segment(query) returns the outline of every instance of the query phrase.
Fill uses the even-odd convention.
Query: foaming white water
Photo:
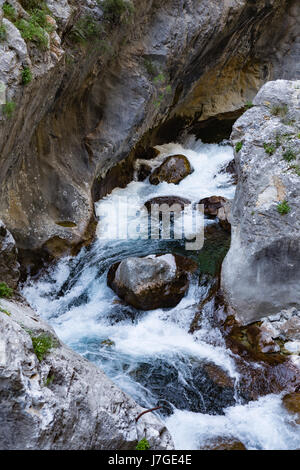
[[[166,425],[172,434],[176,447],[180,446],[180,449],[193,450],[203,447],[208,441],[221,437],[232,437],[241,441],[248,450],[281,450],[298,449],[300,445],[300,426],[295,423],[295,419],[283,408],[281,401],[281,397],[277,395],[268,395],[246,405],[238,405],[225,409],[225,416],[214,416],[198,413],[176,410],[174,414],[166,420]]]
[[[97,364],[125,391],[131,395],[141,404],[149,408],[156,406],[159,395],[150,385],[164,369],[168,375],[166,383],[158,386],[168,388],[169,381],[175,380],[174,385],[177,395],[189,393],[196,395],[199,382],[188,384],[193,378],[190,371],[195,367],[201,368],[203,364],[212,363],[222,368],[236,383],[239,378],[231,352],[226,349],[220,332],[210,326],[208,319],[203,318],[201,329],[194,336],[188,333],[197,306],[205,293],[205,287],[199,287],[197,279],[192,280],[188,293],[175,308],[167,310],[159,309],[148,312],[138,312],[121,304],[118,298],[107,285],[107,271],[110,265],[128,256],[143,256],[153,253],[172,252],[173,244],[163,245],[161,241],[97,240],[89,250],[83,249],[76,258],[65,258],[47,275],[37,281],[31,281],[24,288],[23,293],[34,308],[51,323],[60,338],[75,350]],[[175,413],[165,420],[175,440],[176,449],[187,449],[198,448],[201,441],[207,437],[232,433],[250,448],[274,448],[271,446],[299,446],[290,423],[281,408],[279,397],[268,397],[252,404],[241,406],[235,394],[236,406],[225,409],[225,416],[215,416],[175,409]],[[150,185],[149,181],[131,183],[124,189],[116,189],[103,200],[116,204],[119,197],[125,197],[132,201],[133,213],[135,208],[143,205],[148,199],[159,196],[174,195],[186,198],[194,202],[211,195],[220,195],[230,198],[234,197],[234,188],[227,173],[218,173],[233,157],[231,146],[205,145],[191,137],[182,145],[173,143],[158,147],[161,152],[156,164],[171,154],[177,153],[187,155],[195,171],[176,185],[163,183],[156,186]],[[109,229],[113,235],[117,223],[112,212],[108,217]],[[276,433],[274,443],[270,442],[271,424],[275,425]],[[205,390],[197,396],[198,403],[205,403]],[[282,425],[282,441],[277,431],[278,422]],[[262,413],[267,414],[266,426],[262,422]],[[139,381],[139,375],[144,375],[147,379]],[[191,405],[188,399],[182,406]],[[178,378],[173,376],[178,370]]]

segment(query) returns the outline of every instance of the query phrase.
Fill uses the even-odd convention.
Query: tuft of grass
[[[1,312],[7,315],[7,316],[11,316],[11,313],[5,309],[4,310],[1,306],[0,308],[0,312]]]
[[[85,15],[78,20],[72,29],[70,36],[73,41],[80,44],[85,45],[88,41],[93,40],[100,40],[100,35],[103,31],[99,23],[90,15]]]
[[[48,387],[52,384],[55,378],[55,374],[53,373],[54,374],[49,374],[47,378],[44,383],[45,386]]]
[[[143,438],[143,439],[139,441],[136,447],[136,450],[148,450],[150,449],[150,445],[146,438]]]
[[[25,41],[29,41],[35,43],[38,48],[43,49],[47,49],[48,45],[48,38],[45,31],[36,21],[36,19],[31,17],[28,21],[24,19],[21,19],[16,22],[16,26],[19,30],[22,36]]]
[[[283,159],[287,161],[288,162],[290,162],[296,159],[297,158],[295,153],[290,149],[288,149],[283,155]]]
[[[244,107],[246,110],[251,109],[254,105],[251,101],[247,101],[244,106]]]
[[[32,73],[29,67],[24,67],[21,76],[22,74],[22,84],[25,85],[29,84],[32,80]]]
[[[8,285],[4,282],[1,282],[0,285],[0,298],[11,298],[13,294],[13,289],[7,286]]]
[[[264,143],[263,146],[264,148],[266,153],[270,155],[273,155],[275,153],[276,149],[274,145],[269,143]]]
[[[156,65],[150,60],[148,59],[144,59],[144,66],[148,74],[153,78],[156,76],[157,76],[158,72]]]
[[[116,25],[128,22],[131,18],[134,12],[134,7],[132,3],[128,0],[104,0],[98,4],[102,7],[103,15],[104,20],[112,24]]]
[[[242,149],[243,145],[243,143],[241,142],[237,142],[236,147],[235,145],[235,149],[237,153]]]
[[[0,42],[1,42],[5,41],[7,32],[6,27],[4,24],[1,24],[0,27]]]
[[[2,7],[3,12],[5,17],[12,22],[15,22],[17,18],[17,14],[16,11],[12,5],[11,5],[7,2],[6,1]]]
[[[273,116],[281,117],[281,118],[285,117],[288,111],[288,106],[286,105],[274,105],[271,109],[271,111],[270,111]]]
[[[285,200],[277,204],[277,210],[281,215],[285,215],[289,213],[291,210],[290,206],[289,206],[287,201]]]
[[[47,353],[53,348],[57,346],[57,343],[51,335],[44,333],[34,337],[34,333],[31,331],[27,331],[31,338],[34,351],[39,361],[41,362]]]
[[[300,176],[300,165],[292,165],[289,169],[289,170],[293,170],[296,175],[299,176]]]

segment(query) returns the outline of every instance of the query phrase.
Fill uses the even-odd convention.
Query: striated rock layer
[[[300,81],[291,81],[279,80],[265,84],[254,100],[254,107],[249,110],[235,123],[231,139],[236,148],[235,157],[238,174],[237,190],[232,209],[232,240],[230,249],[224,261],[222,271],[222,285],[229,301],[236,311],[239,319],[246,324],[295,306],[299,310],[300,302],[300,167]]]
[[[105,177],[108,171],[130,154],[137,143],[149,140],[151,144],[174,139],[182,126],[212,118],[221,119],[238,110],[251,100],[263,83],[274,77],[296,78],[299,73],[296,59],[299,55],[299,2],[292,0],[227,1],[203,0],[196,2],[189,0],[134,0],[134,14],[131,22],[104,22],[101,8],[96,0],[46,0],[52,16],[49,20],[54,28],[48,35],[48,46],[42,51],[33,43],[25,42],[10,18],[5,17],[6,39],[0,43],[0,79],[6,87],[6,100],[15,104],[12,118],[2,113],[0,123],[0,215],[23,251],[41,250],[51,255],[58,256],[89,240],[93,232],[93,201],[117,184],[125,184],[132,178],[131,167],[119,167],[110,176],[112,181],[107,184]],[[94,37],[82,41],[88,28],[77,21],[93,18]],[[25,86],[22,82],[23,67],[30,67],[34,79]],[[18,14],[22,19],[29,16],[17,0],[12,0]]]

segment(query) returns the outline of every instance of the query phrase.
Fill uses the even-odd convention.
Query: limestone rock
[[[112,266],[109,271],[108,276],[108,285],[123,299],[129,304],[138,309],[145,310],[150,310],[158,308],[170,308],[176,306],[186,293],[189,285],[189,281],[187,272],[194,263],[188,260],[185,262],[179,257],[175,257],[170,254],[165,255],[151,255],[142,258],[130,257]]]
[[[222,276],[222,286],[230,303],[242,323],[248,324],[259,319],[293,307],[300,308],[300,205],[299,176],[296,170],[300,162],[300,148],[299,131],[300,113],[299,109],[300,95],[300,81],[291,81],[279,80],[265,84],[253,101],[254,107],[250,109],[235,123],[231,137],[234,147],[238,141],[242,143],[242,147],[235,155],[239,180],[232,210],[232,238],[231,247],[223,263]],[[280,214],[281,204],[287,205],[287,210]]]
[[[0,418],[0,449],[55,450],[86,450],[91,449],[134,450],[139,440],[144,436],[148,440],[152,449],[172,449],[173,445],[171,437],[164,425],[151,413],[145,414],[136,424],[135,419],[144,410],[114,385],[99,368],[71,350],[59,341],[53,330],[28,307],[8,301],[1,300],[1,306],[7,310],[8,314],[0,313],[0,393],[1,397]],[[32,339],[42,335],[52,338],[53,346],[45,355],[42,360],[38,360],[33,348]]]
[[[212,440],[207,441],[201,446],[199,450],[203,450],[226,451],[236,451],[247,450],[244,444],[236,438],[228,436],[219,436],[221,437],[217,437],[210,439]]]
[[[211,196],[200,200],[199,203],[204,205],[204,214],[211,218],[217,217],[221,226],[226,230],[230,232],[231,230],[230,216],[231,208],[231,201],[223,197],[219,196]]]

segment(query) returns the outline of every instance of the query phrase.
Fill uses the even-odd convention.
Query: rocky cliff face
[[[74,449],[113,449],[134,450],[138,441],[145,437],[149,442],[152,449],[173,449],[172,438],[162,423],[151,413],[145,414],[136,423],[135,419],[144,410],[110,381],[99,368],[75,353],[60,342],[51,328],[36,315],[29,307],[13,301],[1,299],[0,316],[0,379],[1,395],[0,418],[0,449],[41,449],[45,450]]]
[[[133,148],[146,137],[156,141],[172,139],[180,126],[214,117],[221,118],[240,109],[253,97],[264,82],[273,77],[296,78],[298,71],[294,59],[298,55],[299,5],[297,1],[263,0],[251,2],[245,0],[219,1],[166,0],[134,1],[134,13],[123,22],[122,18],[106,19],[103,14],[103,1],[47,0],[49,11],[46,30],[47,44],[39,48],[36,40],[23,39],[15,17],[6,13],[4,23],[7,37],[0,43],[0,79],[6,87],[6,101],[13,104],[3,110],[0,125],[0,215],[15,237],[18,247],[24,250],[41,250],[57,256],[90,238],[93,228],[93,199],[105,192],[106,184],[104,178],[110,168],[129,155]],[[14,7],[18,19],[30,21],[26,0],[9,0],[9,4]],[[24,84],[24,70],[30,68],[33,78],[29,84]],[[124,178],[132,177],[127,167]]]
[[[235,157],[238,173],[238,186],[232,210],[232,241],[230,250],[223,264],[222,283],[228,298],[243,323],[250,323],[262,317],[277,313],[283,310],[294,308],[300,311],[300,292],[299,288],[300,270],[300,197],[299,189],[300,167],[300,81],[291,81],[279,80],[265,84],[253,101],[254,107],[249,110],[235,123],[231,139],[236,148]]]

